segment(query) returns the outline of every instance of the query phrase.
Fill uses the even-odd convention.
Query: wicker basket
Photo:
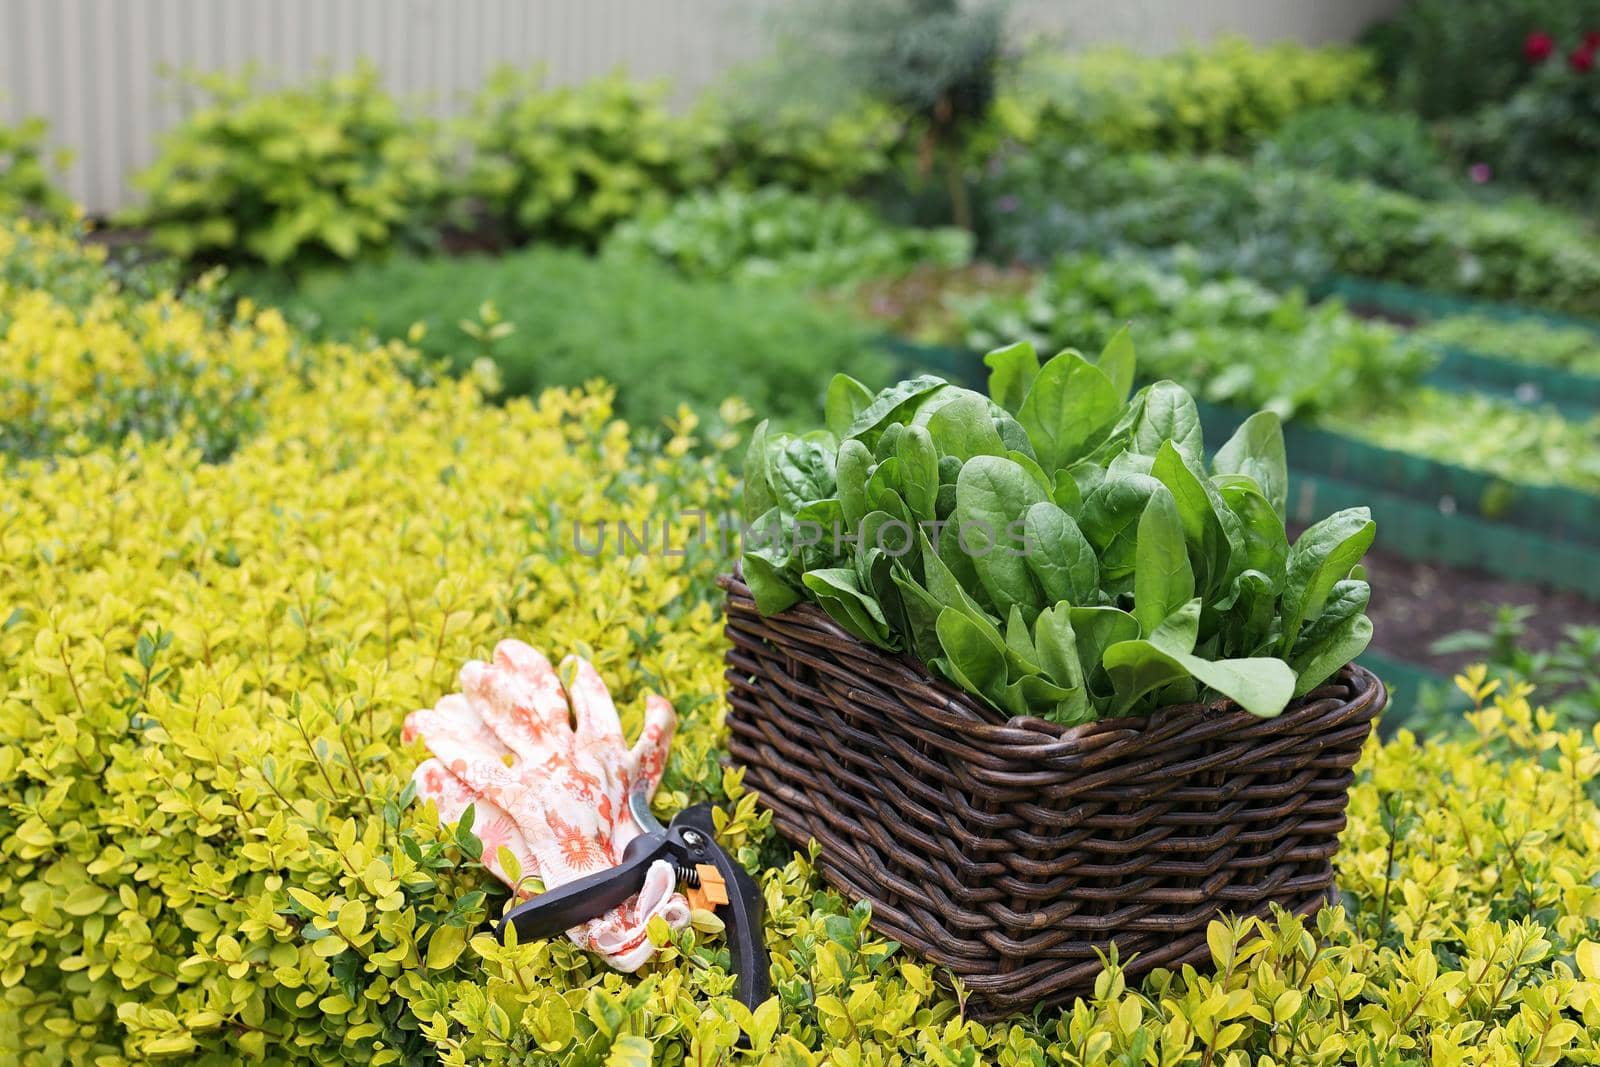
[[[1205,927],[1219,912],[1265,915],[1273,903],[1298,913],[1312,913],[1328,899],[1353,765],[1387,694],[1372,673],[1353,665],[1274,719],[1258,719],[1230,704],[1169,707],[1151,715],[1066,727],[1031,718],[1004,719],[910,661],[882,653],[842,631],[819,608],[806,603],[773,617],[761,617],[743,581],[724,577],[727,601],[730,750],[786,838],[798,846],[818,841],[822,874],[842,893],[871,902],[875,928],[954,973],[971,990],[968,1011],[986,1020],[1089,991],[1113,940],[1130,976],[1208,959]]]

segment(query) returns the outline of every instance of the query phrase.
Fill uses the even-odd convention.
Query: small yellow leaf
[[[1592,940],[1586,940],[1577,946],[1575,953],[1576,961],[1579,969],[1586,979],[1593,981],[1600,981],[1600,943]]]

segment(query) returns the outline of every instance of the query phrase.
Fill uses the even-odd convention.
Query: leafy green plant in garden
[[[72,211],[72,203],[55,184],[51,171],[58,173],[70,162],[66,152],[49,153],[44,144],[48,126],[42,118],[31,118],[14,125],[0,123],[0,217],[30,212],[52,217],[64,217]]]
[[[1385,402],[1357,412],[1331,409],[1318,419],[1319,423],[1379,446],[1486,472],[1516,484],[1557,485],[1600,493],[1600,415],[1584,421],[1569,420],[1553,409],[1536,409],[1481,394],[1417,387],[1386,397]]]
[[[1583,31],[1559,40],[1541,31],[1529,37],[1522,48],[1529,64],[1536,68],[1527,82],[1505,101],[1488,106],[1452,127],[1455,152],[1472,161],[1495,181],[1527,187],[1550,199],[1565,201],[1593,215],[1600,211],[1600,127],[1600,7],[1596,5],[1595,18]]]
[[[1531,60],[1540,54],[1536,34],[1566,40],[1600,25],[1600,0],[1407,0],[1394,19],[1374,26],[1367,35],[1397,105],[1430,118],[1465,114],[1506,100],[1535,73]]]
[[[497,364],[499,383],[507,395],[526,395],[554,385],[580,385],[599,376],[618,384],[618,408],[638,426],[658,427],[685,403],[708,416],[731,394],[783,418],[815,410],[834,367],[851,367],[868,380],[886,380],[886,364],[864,329],[848,316],[821,308],[802,296],[767,287],[688,281],[660,264],[596,260],[571,250],[533,249],[497,258],[397,258],[348,270],[303,278],[296,290],[282,294],[292,318],[311,321],[323,336],[351,338],[369,331],[386,340],[413,338],[420,349],[464,372],[485,355]],[[496,322],[483,325],[479,311],[487,300],[495,308]]]
[[[855,191],[894,168],[894,153],[901,139],[902,124],[887,105],[862,99],[832,102],[789,96],[776,100],[759,88],[762,78],[759,67],[736,78],[730,86],[705,99],[695,116],[708,125],[716,147],[718,179],[739,189],[752,190],[772,185],[823,195]]]
[[[1416,336],[1429,341],[1482,353],[1496,358],[1552,367],[1581,374],[1600,375],[1600,333],[1579,327],[1555,326],[1528,319],[1510,320],[1482,315],[1450,315],[1424,323],[1415,330]]]
[[[1309,48],[1289,41],[1262,47],[1236,36],[1202,47],[1189,47],[1168,55],[1144,56],[1116,47],[1069,53],[1037,50],[1009,77],[995,110],[1002,134],[1029,145],[1053,148],[1088,143],[1119,151],[1233,152],[1259,141],[1301,111],[1323,105],[1373,99],[1377,89],[1369,57],[1354,48]]]
[[[1198,414],[1191,396],[1172,381],[1157,382],[1128,399],[1136,369],[1126,334],[1115,337],[1095,365],[1068,349],[1042,365],[1026,342],[989,353],[990,396],[919,376],[875,394],[843,375],[828,390],[828,429],[797,436],[756,429],[745,463],[746,578],[764,614],[812,599],[849,633],[883,649],[912,653],[934,671],[1004,713],[1076,723],[1221,693],[1259,716],[1277,715],[1293,697],[1309,692],[1364,648],[1371,636],[1367,585],[1356,570],[1375,530],[1365,508],[1343,511],[1311,527],[1291,546],[1284,525],[1287,473],[1280,422],[1270,413],[1255,414],[1206,464]]]
[[[751,194],[728,188],[683,199],[659,217],[629,221],[614,231],[603,246],[606,256],[662,261],[689,278],[729,278],[773,280],[815,288],[831,288],[858,281],[902,275],[919,266],[959,267],[971,260],[972,238],[966,231],[950,228],[932,230],[893,226],[879,219],[866,206],[841,196],[819,197],[768,186]]]
[[[1341,179],[1363,180],[1425,198],[1439,198],[1457,192],[1460,187],[1450,174],[1443,155],[1426,125],[1414,114],[1343,104],[1307,110],[1289,118],[1279,129],[1259,145],[1254,156],[1260,166],[1307,170]]]
[[[672,116],[663,105],[664,88],[631,82],[619,74],[573,86],[545,86],[542,70],[498,69],[475,97],[463,125],[470,155],[464,190],[481,213],[514,240],[538,239],[592,246],[617,222],[663,206],[678,193],[711,179],[712,171],[710,132],[700,124]]]
[[[266,91],[255,76],[206,75],[193,81],[204,102],[164,138],[162,150],[151,167],[134,178],[146,201],[125,215],[127,223],[147,228],[155,245],[190,261],[303,265],[332,260],[351,260],[383,250],[408,237],[419,237],[434,222],[446,185],[428,123],[407,113],[383,90],[377,70],[365,65],[357,71],[278,91]]]
[[[1110,156],[1075,151],[1059,154],[1028,152],[1011,155],[990,182],[990,251],[1042,263],[1068,250],[1162,249],[1187,244],[1203,270],[1252,274],[1272,284],[1318,282],[1333,272],[1405,283],[1480,298],[1536,306],[1580,316],[1600,316],[1600,247],[1584,221],[1568,213],[1523,205],[1486,205],[1467,200],[1428,201],[1400,192],[1314,174],[1261,167],[1222,158],[1192,159],[1148,155]]]
[[[1091,348],[1105,344],[1127,325],[1139,348],[1142,369],[1148,376],[1174,379],[1207,400],[1266,409],[1286,418],[1349,405],[1351,398],[1391,392],[1417,380],[1433,360],[1428,351],[1391,326],[1357,319],[1336,302],[1311,305],[1300,290],[1283,295],[1245,278],[1208,279],[1135,257],[1062,256],[1024,294],[998,292],[953,302],[961,328],[960,340],[969,351],[986,351],[1007,338],[1026,339],[1042,350],[1056,350],[1074,340]]]

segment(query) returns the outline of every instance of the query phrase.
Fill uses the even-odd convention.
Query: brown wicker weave
[[[742,580],[724,577],[727,605],[730,750],[786,838],[798,846],[817,840],[823,876],[842,893],[871,902],[875,928],[956,974],[970,990],[969,1012],[987,1020],[1089,991],[1101,966],[1096,954],[1114,940],[1129,976],[1209,959],[1204,928],[1219,912],[1264,915],[1272,902],[1304,915],[1326,902],[1355,761],[1387,694],[1372,673],[1353,665],[1274,719],[1258,719],[1230,704],[1176,706],[1152,714],[1066,728],[1034,718],[1005,719],[906,659],[890,656],[851,637],[810,603],[763,618]]]

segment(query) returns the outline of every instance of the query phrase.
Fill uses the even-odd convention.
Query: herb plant
[[[1070,348],[1041,365],[1031,345],[1021,343],[989,353],[989,396],[923,375],[873,394],[848,376],[836,376],[827,398],[827,428],[803,434],[774,433],[763,423],[753,435],[745,465],[745,575],[761,611],[774,614],[805,598],[816,602],[845,630],[880,649],[913,654],[935,672],[1002,712],[1076,724],[1221,693],[1256,715],[1274,716],[1359,653],[1369,642],[1368,587],[1356,568],[1375,534],[1366,508],[1348,509],[1314,525],[1291,546],[1285,533],[1286,463],[1280,421],[1271,412],[1253,415],[1207,464],[1195,403],[1183,387],[1161,380],[1127,399],[1136,373],[1133,346],[1124,333],[1113,339],[1095,364]]]

